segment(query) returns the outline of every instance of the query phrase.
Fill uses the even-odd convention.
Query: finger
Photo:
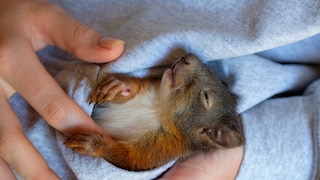
[[[212,153],[207,153],[209,154],[204,153],[193,156],[188,158],[184,160],[180,160],[166,173],[159,179],[177,180],[181,179],[182,180],[186,180],[201,179],[206,180],[206,179],[210,180],[214,179],[221,180],[219,179],[227,180],[231,180],[235,179],[242,161],[243,153],[243,147],[236,148],[225,150],[219,150]]]
[[[8,100],[14,93],[16,93],[15,89],[9,84],[0,78],[0,87],[2,87],[4,94]]]
[[[0,157],[4,160],[9,164],[22,176],[27,179],[59,179],[55,174],[48,166],[37,150],[33,146],[28,139],[24,136],[23,131],[19,122],[13,111],[7,101],[6,96],[2,89],[0,89],[0,112],[1,116],[0,121]]]
[[[13,173],[6,162],[1,158],[0,159],[0,179],[7,180],[14,180],[16,179]]]
[[[10,55],[6,54],[8,52],[4,50],[3,57],[0,62],[1,66],[0,77],[11,85],[23,96],[30,105],[34,107],[39,114],[53,127],[67,135],[69,135],[75,132],[84,130],[101,134],[105,133],[71,98],[66,95],[62,89],[52,77],[48,73],[39,61],[33,50],[33,47],[26,41],[17,39],[15,45],[7,44],[6,48],[10,48]]]
[[[40,33],[50,39],[47,39],[49,43],[57,46],[70,52],[80,58],[87,61],[92,62],[105,62],[113,60],[120,56],[124,48],[124,42],[121,40],[110,38],[103,38],[103,36],[91,28],[79,22],[73,18],[67,15],[60,7],[48,3],[46,4],[41,4],[46,8],[37,8],[36,11],[40,11],[33,14],[41,14],[41,17],[35,17],[37,24],[42,26]]]

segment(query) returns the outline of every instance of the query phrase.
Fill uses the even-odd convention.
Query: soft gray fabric
[[[276,98],[266,101],[243,113],[242,116],[245,132],[247,142],[245,148],[245,156],[238,178],[239,180],[256,179],[289,179],[293,180],[300,179],[319,179],[319,175],[315,174],[318,161],[318,146],[319,141],[315,139],[317,142],[313,141],[315,129],[319,133],[319,120],[318,116],[319,106],[320,81],[317,81],[313,86],[308,89],[308,93],[303,96],[299,96],[283,98]]]
[[[99,73],[112,72],[135,72],[140,75],[145,75],[147,68],[168,65],[187,52],[193,53],[208,63],[239,97],[238,111],[242,116],[245,135],[247,139],[243,163],[237,179],[319,179],[319,115],[319,82],[314,83],[305,94],[300,94],[307,86],[320,77],[319,68],[314,64],[319,64],[320,30],[320,1],[310,0],[275,1],[251,0],[234,0],[224,1],[212,0],[194,1],[188,0],[172,1],[166,0],[162,1],[98,0],[51,0],[66,10],[70,15],[91,26],[104,35],[123,39],[126,43],[126,51],[117,61],[100,66],[81,62],[69,54],[53,48],[47,48],[39,53],[40,58],[45,66],[71,97],[90,114],[93,107],[86,103],[87,96],[99,77]],[[76,154],[64,147],[62,135],[49,128],[45,122],[16,95],[12,98],[11,102],[23,123],[26,134],[46,159],[53,170],[63,179],[152,179],[167,169],[171,164],[152,171],[140,172],[130,172],[121,170],[100,159]],[[287,92],[291,93],[276,98],[273,96]],[[276,48],[294,42],[298,42],[288,46]]]

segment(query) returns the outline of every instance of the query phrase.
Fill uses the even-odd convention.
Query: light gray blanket
[[[139,1],[123,0],[51,0],[65,9],[70,15],[94,28],[105,36],[120,38],[126,42],[125,53],[116,61],[102,66],[84,63],[67,53],[52,47],[46,48],[38,53],[44,65],[71,97],[90,115],[93,107],[87,104],[87,97],[102,72],[131,72],[141,76],[149,73],[148,68],[166,66],[186,53],[193,53],[209,65],[221,78],[227,82],[232,92],[239,96],[238,111],[241,115],[246,139],[244,159],[237,180],[264,179],[299,180],[320,178],[319,153],[320,123],[319,115],[320,109],[320,81],[316,81],[320,76],[320,34],[320,1],[314,0],[230,0],[226,1],[210,0],[195,1],[189,0],[167,0],[159,1],[143,0]],[[128,172],[115,167],[104,160],[74,153],[63,145],[64,137],[48,126],[34,110],[27,105],[19,95],[14,95],[10,101],[22,122],[26,134],[42,154],[54,171],[63,179],[153,179],[171,166],[173,162],[152,171],[139,172]]]

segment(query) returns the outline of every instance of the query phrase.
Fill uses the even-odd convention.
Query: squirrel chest
[[[149,131],[155,131],[161,127],[160,116],[159,112],[161,107],[157,104],[159,96],[157,87],[152,86],[151,84],[145,92],[137,94],[136,96],[128,101],[121,104],[111,103],[106,103],[99,107],[93,112],[92,117],[107,133],[117,141],[126,142],[132,142],[136,141]]]

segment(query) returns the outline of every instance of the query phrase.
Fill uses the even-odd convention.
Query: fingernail
[[[98,43],[98,45],[104,48],[109,49],[109,50],[114,48],[115,47],[120,45],[124,45],[126,43],[123,41],[118,39],[112,38],[108,38],[104,37],[100,39]]]

